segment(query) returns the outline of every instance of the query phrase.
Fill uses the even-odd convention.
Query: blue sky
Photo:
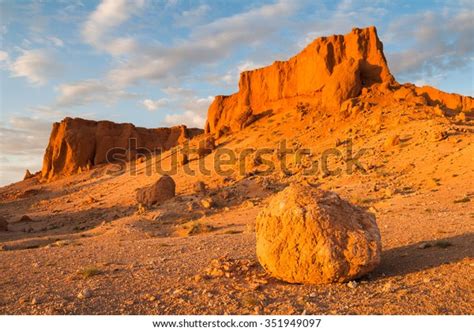
[[[312,40],[323,35],[348,33],[352,27],[377,26],[391,69],[398,81],[432,85],[447,91],[474,95],[474,1],[332,1],[300,0],[237,1],[231,0],[200,1],[182,0],[22,1],[0,0],[0,38],[1,112],[0,141],[0,185],[19,180],[27,167],[33,171],[39,170],[52,123],[67,116],[127,122],[146,127],[168,126],[182,123],[192,126],[203,126],[208,106],[214,95],[236,92],[239,72],[269,64],[276,60],[283,60],[296,53]]]

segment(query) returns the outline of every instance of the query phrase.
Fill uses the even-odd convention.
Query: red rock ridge
[[[146,129],[127,123],[120,124],[107,121],[95,121],[76,118],[66,118],[58,123],[54,123],[50,137],[49,143],[44,154],[42,172],[42,177],[48,180],[62,176],[74,174],[83,169],[106,162],[106,156],[108,151],[113,148],[129,148],[129,138],[136,138],[137,148],[145,148],[151,151],[156,149],[167,150],[202,132],[200,129],[188,129],[184,125],[167,128]],[[138,150],[132,148],[129,152],[128,159],[133,159]]]
[[[383,50],[383,46],[377,35],[376,27],[371,26],[363,29],[355,28],[347,35],[335,35],[316,39],[297,55],[286,61],[278,61],[267,67],[241,73],[238,92],[228,96],[217,96],[209,107],[205,132],[219,135],[224,132],[242,130],[248,118],[262,113],[270,109],[274,111],[283,111],[295,106],[298,101],[309,101],[317,106],[328,111],[338,111],[345,100],[359,96],[364,87],[384,93],[392,93],[400,87],[390,72]],[[465,111],[473,108],[473,98],[445,93],[430,87],[415,88],[414,95],[423,95],[428,104],[435,103]]]

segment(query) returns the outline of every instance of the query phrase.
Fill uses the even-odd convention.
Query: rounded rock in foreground
[[[318,284],[336,282],[343,282],[355,279],[371,271],[380,263],[381,247],[380,233],[376,223],[374,215],[343,200],[335,193],[297,184],[293,184],[273,197],[266,208],[259,213],[256,221],[257,257],[264,268],[274,277],[292,283]]]

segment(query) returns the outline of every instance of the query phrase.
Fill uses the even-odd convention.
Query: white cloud
[[[0,50],[0,69],[8,69],[10,65],[10,62],[9,55],[7,52],[3,51]]]
[[[165,79],[174,78],[190,74],[190,69],[205,63],[212,63],[232,53],[234,49],[242,45],[254,44],[266,39],[280,28],[285,18],[292,15],[298,6],[297,1],[281,0],[273,4],[264,5],[229,17],[220,18],[208,24],[195,27],[192,31],[188,39],[180,41],[169,47],[161,46],[152,47],[148,46],[139,47],[129,61],[109,72],[109,79],[123,85],[128,85],[143,80],[159,81]]]
[[[8,61],[9,57],[8,53],[4,51],[0,51],[0,62]]]
[[[143,106],[149,111],[155,111],[159,109],[168,105],[168,100],[164,98],[156,100],[146,99],[142,101]]]
[[[48,139],[51,128],[51,123],[42,120],[37,118],[33,118],[22,116],[11,116],[5,127],[3,124],[0,128],[0,150],[3,155],[21,155],[36,154],[44,152]]]
[[[178,125],[183,124],[189,127],[194,127],[203,128],[207,117],[207,110],[214,97],[210,96],[204,98],[194,97],[190,97],[183,100],[180,99],[179,108],[184,109],[184,112],[179,113],[175,114],[167,114],[163,122],[166,125]]]
[[[50,132],[52,127],[52,123],[42,117],[30,117],[13,115],[3,122],[0,126],[0,151],[1,155],[0,162],[0,186],[17,181],[22,179],[26,169],[29,169],[32,173],[41,169],[42,159],[48,141]]]
[[[387,35],[392,44],[403,45],[408,40],[412,41],[409,45],[404,47],[399,51],[387,54],[390,66],[394,73],[410,79],[427,80],[449,71],[462,68],[472,63],[471,59],[474,54],[474,43],[472,39],[474,32],[474,11],[465,10],[458,12],[445,11],[441,12],[434,12],[428,11],[407,16],[397,19],[390,23]]]
[[[145,5],[145,0],[139,0],[131,1],[125,0],[103,0],[92,14],[88,18],[83,27],[82,31],[82,35],[85,41],[100,50],[106,51],[114,55],[118,55],[132,51],[135,47],[135,41],[129,37],[112,37],[108,34],[117,27],[125,22],[140,9]]]
[[[200,128],[204,127],[205,121],[205,117],[192,111],[186,111],[179,114],[169,114],[165,116],[164,122],[167,126],[171,126],[184,124],[188,127],[196,127]]]
[[[169,86],[162,89],[163,92],[169,95],[176,96],[176,95],[181,96],[185,96],[187,97],[192,96],[194,95],[194,91],[192,91],[192,90],[180,87],[171,87]]]
[[[10,66],[10,71],[14,77],[24,77],[33,84],[38,85],[44,84],[50,79],[60,73],[62,68],[55,57],[51,52],[41,49],[35,50],[25,50]]]
[[[138,95],[124,91],[124,90],[115,88],[104,82],[97,80],[84,80],[73,83],[60,85],[57,89],[59,92],[55,107],[60,107],[58,108],[83,105],[96,102],[102,102],[110,105],[121,99],[133,98],[138,97]]]
[[[184,11],[180,14],[175,16],[175,25],[179,27],[191,27],[196,25],[202,22],[202,21],[206,16],[206,14],[210,11],[211,7],[206,4],[202,4],[187,11]]]
[[[51,42],[51,43],[57,47],[63,47],[64,45],[64,41],[59,38],[54,36],[50,36],[46,38],[48,39],[47,40]]]

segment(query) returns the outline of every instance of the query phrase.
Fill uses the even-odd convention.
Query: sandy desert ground
[[[401,102],[390,107],[379,101],[344,123],[333,117],[302,116],[296,111],[276,112],[238,132],[218,138],[216,151],[203,159],[212,170],[217,150],[224,147],[237,153],[248,147],[277,149],[283,139],[289,146],[310,148],[311,154],[301,163],[292,162],[290,153],[287,171],[275,170],[269,174],[262,173],[257,162],[244,162],[244,171],[239,173],[235,164],[228,167],[236,171],[231,175],[206,174],[188,175],[181,166],[172,176],[176,183],[176,197],[156,207],[138,211],[135,195],[137,189],[154,182],[160,174],[145,175],[145,166],[161,160],[166,168],[176,148],[138,164],[138,174],[107,175],[112,165],[98,166],[89,171],[50,182],[43,182],[36,177],[1,188],[0,213],[9,222],[9,232],[0,232],[0,314],[470,314],[474,313],[473,273],[474,267],[474,186],[474,139],[472,122],[434,113],[432,107]],[[288,284],[268,276],[258,263],[255,253],[255,217],[268,198],[294,181],[337,192],[344,198],[374,213],[381,232],[383,248],[381,265],[373,272],[350,283],[317,285]],[[346,148],[349,143],[353,145],[354,154],[362,148],[366,149],[360,161],[367,173],[357,170],[352,173],[303,175],[305,168],[319,160],[324,149],[337,148],[342,155],[329,158],[330,169],[347,164]],[[195,192],[196,181],[205,182],[207,192]],[[191,158],[189,166],[197,170],[200,160]],[[210,199],[212,206],[202,203],[202,199]],[[271,156],[278,165],[282,158]]]

